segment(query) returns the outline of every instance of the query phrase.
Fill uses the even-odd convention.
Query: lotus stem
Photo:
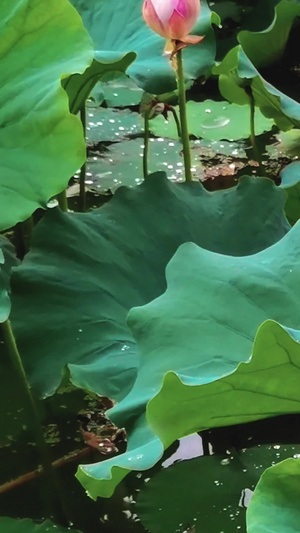
[[[47,504],[50,500],[52,504],[51,514],[59,523],[68,525],[68,521],[62,506],[61,502],[57,496],[59,493],[55,475],[49,455],[47,444],[45,439],[39,414],[26,374],[18,349],[11,325],[10,321],[7,320],[1,324],[4,343],[9,357],[15,371],[16,377],[19,383],[19,387],[23,397],[23,401],[27,414],[29,424],[34,435],[41,462],[46,483],[47,495]]]
[[[204,456],[208,456],[210,455],[209,446],[209,441],[208,437],[207,432],[201,432],[199,433],[202,440],[203,454]]]
[[[86,159],[85,161],[81,168],[80,173],[80,182],[79,203],[79,208],[81,212],[85,212],[86,210],[86,188],[85,184],[86,176]],[[84,134],[84,139],[86,136],[86,111],[85,102],[84,102],[80,110],[80,118],[82,123]]]
[[[175,109],[176,108],[174,108],[170,106],[170,111],[172,112],[177,129],[178,137],[180,139],[182,138],[181,127],[179,118]]]
[[[32,241],[32,236],[34,228],[34,225],[33,216],[30,216],[30,217],[21,223],[22,231],[24,239],[26,252],[29,250],[31,241]]]
[[[21,486],[42,476],[43,474],[43,468],[39,466],[36,470],[28,472],[22,475],[17,478],[5,483],[0,486],[0,494],[2,494]],[[80,460],[84,457],[89,456],[94,450],[90,447],[86,447],[81,450],[76,451],[62,457],[52,462],[52,468],[59,468],[71,462]]]
[[[66,192],[66,190],[64,190],[56,196],[60,208],[63,212],[67,212],[68,210],[68,202]]]
[[[253,151],[253,154],[256,160],[260,165],[261,163],[261,157],[257,144],[256,140],[255,127],[255,101],[251,87],[247,87],[246,91],[249,98],[250,110],[250,139]]]
[[[148,164],[149,144],[150,133],[149,126],[149,119],[150,111],[152,110],[149,110],[145,112],[144,119],[144,139],[143,160],[143,174],[144,180],[146,180],[148,176]]]
[[[26,246],[24,240],[21,224],[22,223],[18,223],[14,228],[14,241],[16,252],[18,259],[22,260],[24,257],[26,253]]]
[[[183,67],[182,54],[182,50],[179,50],[176,55],[177,61],[176,73],[177,73],[178,96],[179,100],[179,109],[181,128],[181,138],[183,147],[183,151],[185,174],[185,179],[187,182],[192,181],[191,164],[191,154],[189,136],[187,120],[186,103],[186,97],[185,88]]]
[[[24,221],[17,224],[14,229],[15,246],[17,255],[18,258],[22,260],[26,254],[29,250],[32,239],[32,236],[34,228],[34,224],[33,217],[31,216]]]

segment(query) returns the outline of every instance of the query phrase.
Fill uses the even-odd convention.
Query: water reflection
[[[202,439],[198,434],[193,434],[181,439],[180,439],[178,448],[174,454],[163,462],[162,465],[165,469],[170,466],[179,461],[190,459],[204,455]]]
[[[214,129],[218,129],[226,126],[230,123],[230,119],[229,118],[224,116],[220,116],[220,117],[204,119],[205,120],[201,121],[201,126],[202,128],[211,130]]]

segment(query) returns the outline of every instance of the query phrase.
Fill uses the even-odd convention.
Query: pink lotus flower
[[[200,13],[200,0],[145,0],[143,6],[143,17],[148,26],[155,32],[165,38],[168,39],[182,41],[189,33],[195,24]]]

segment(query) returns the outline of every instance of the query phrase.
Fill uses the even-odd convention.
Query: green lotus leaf
[[[109,81],[102,82],[102,86],[104,95],[105,102],[108,107],[120,107],[135,106],[140,104],[143,95],[143,91],[129,78],[125,75],[119,75],[112,78],[111,76]]]
[[[280,174],[281,178],[281,182],[280,187],[286,191],[287,195],[286,205],[285,209],[286,213],[288,219],[292,225],[298,221],[300,217],[300,162],[294,161],[285,167]]]
[[[233,449],[230,455],[224,454],[201,457],[189,460],[182,460],[163,469],[152,477],[141,489],[137,496],[137,502],[135,510],[145,528],[152,533],[173,533],[177,530],[187,529],[193,524],[196,533],[216,531],[223,531],[227,533],[246,532],[246,509],[240,503],[247,488],[253,490],[259,479],[262,470],[279,461],[277,450],[267,444],[256,448],[244,449],[237,454]],[[184,441],[196,453],[201,454],[201,439],[197,434],[181,441],[180,445],[184,450]],[[293,455],[296,446],[286,445],[280,449],[281,459]]]
[[[300,460],[295,458],[289,458],[269,468],[263,473],[251,499],[250,505],[247,511],[247,533],[295,533],[299,531],[300,513],[299,507],[300,487]]]
[[[272,118],[280,129],[284,131],[296,127],[300,127],[300,104],[277,89],[261,77],[259,73],[244,52],[241,46],[237,46],[229,52],[220,65],[214,67],[213,72],[219,75],[219,86],[221,94],[229,101],[240,105],[249,105],[249,98],[245,90],[247,87],[251,89],[255,100],[255,104],[267,118]]]
[[[277,136],[280,142],[279,146],[279,150],[291,158],[295,158],[295,157],[299,158],[300,154],[300,129],[295,128],[291,130],[286,132],[280,132]]]
[[[270,27],[260,32],[241,31],[238,36],[238,40],[250,61],[254,64],[256,68],[261,68],[271,64],[279,60],[283,55],[292,25],[295,18],[300,15],[300,4],[289,0],[283,0],[275,7],[275,17]]]
[[[47,520],[42,523],[38,524],[29,519],[22,519],[18,520],[12,518],[0,517],[0,532],[3,533],[65,533],[71,529],[69,528],[65,528],[54,524],[49,520]],[[81,533],[77,530],[71,530],[75,533]]]
[[[30,216],[39,207],[45,208],[49,199],[64,189],[73,173],[81,166],[85,159],[85,146],[81,124],[78,118],[70,114],[67,96],[60,83],[61,77],[76,72],[83,72],[93,58],[92,44],[75,9],[65,0],[49,0],[46,10],[44,0],[3,0],[0,6],[0,63],[2,78],[5,82],[0,85],[0,165],[1,169],[0,190],[0,230],[10,227]],[[63,146],[63,158],[59,156]]]
[[[91,65],[87,68],[83,74],[74,74],[65,80],[63,82],[63,86],[69,97],[69,102],[70,110],[73,114],[77,114],[82,106],[90,95],[96,84],[103,78],[107,79],[110,74],[113,78],[117,73],[121,75],[125,72],[128,67],[136,58],[136,54],[132,52],[125,54],[113,54],[112,58],[106,58],[105,61],[94,59]]]
[[[236,372],[222,379],[197,388],[197,381],[187,365],[177,375],[175,365],[171,371],[166,373],[161,390],[147,406],[147,415],[150,425],[165,445],[169,445],[177,432],[183,435],[202,429],[239,423],[290,412],[299,412],[299,397],[295,385],[298,375],[300,348],[297,341],[300,337],[300,332],[296,330],[300,320],[298,302],[300,298],[300,292],[295,289],[295,280],[299,274],[298,261],[300,250],[298,243],[300,226],[296,225],[282,240],[265,250],[252,256],[233,259],[202,250],[193,245],[185,244],[177,251],[178,267],[182,258],[201,257],[202,263],[198,274],[192,275],[193,265],[189,274],[195,281],[208,266],[206,262],[210,253],[210,280],[203,278],[201,284],[212,285],[211,312],[203,289],[199,303],[201,308],[189,323],[204,323],[198,330],[198,344],[196,345],[197,333],[191,331],[192,327],[184,321],[181,328],[179,302],[187,288],[185,281],[178,287],[180,275],[175,265],[176,257],[169,264],[168,289],[164,296],[139,310],[131,311],[131,319],[137,338],[142,329],[143,313],[153,313],[153,326],[155,314],[168,304],[168,295],[173,293],[175,275],[178,295],[173,301],[175,320],[177,325],[174,334],[178,343],[183,331],[190,332],[188,360],[194,359],[202,383],[218,379],[216,374],[230,373],[229,365],[235,365],[235,358],[246,362],[252,353],[251,363],[241,363]],[[152,335],[149,316],[145,338],[138,338],[139,350],[156,350],[155,345],[151,345]],[[131,393],[115,410],[125,409],[131,395],[137,392],[139,376],[141,381],[143,372],[141,364],[138,378]],[[169,343],[173,358],[181,349],[175,350],[169,333]],[[217,304],[222,301],[228,311],[225,318]],[[286,330],[275,321],[286,324],[295,331]],[[194,308],[198,290],[194,287],[195,298],[189,304]],[[189,405],[190,421],[187,420],[185,405]],[[199,345],[206,354],[199,360]],[[166,343],[162,337],[160,358]],[[252,351],[252,344],[257,327],[258,332]],[[171,405],[178,405],[171,416]],[[205,320],[206,315],[213,316],[212,320]],[[205,310],[201,303],[206,300]],[[230,313],[228,301],[233,308]],[[208,394],[211,400],[207,406]],[[221,404],[222,411],[217,413]],[[223,352],[222,341],[225,345]]]
[[[157,384],[158,376],[165,379],[161,392],[148,404],[148,416],[157,435],[161,436],[159,420],[163,418],[163,432],[172,434],[169,442],[167,436],[161,440],[169,445],[174,440],[172,431],[186,434],[193,432],[196,428],[182,433],[179,418],[176,425],[167,407],[172,404],[177,393],[177,379],[186,393],[204,394],[205,387],[189,387],[189,385],[212,382],[236,369],[239,362],[249,360],[255,335],[262,322],[271,319],[297,329],[300,318],[298,307],[300,292],[293,289],[299,272],[296,261],[300,248],[297,241],[300,229],[298,224],[279,242],[257,254],[244,257],[226,256],[209,251],[190,243],[182,245],[168,265],[166,273],[168,289],[164,294],[147,305],[131,310],[128,317],[129,323],[137,342],[141,359],[137,379],[130,393],[113,409],[112,414],[117,423],[129,416],[134,406],[136,415],[142,412],[147,404],[159,390],[161,383]],[[213,427],[209,412],[217,407],[210,401],[211,410],[207,407],[199,419],[203,424],[198,430]],[[174,417],[184,410],[186,405],[184,401],[174,411]],[[248,415],[245,406],[238,402],[237,409],[244,409],[245,419]],[[187,423],[187,414],[182,417],[182,425]],[[253,360],[250,365],[244,365],[246,375],[248,367],[255,365]],[[159,413],[163,401],[160,397],[165,401],[163,413]],[[291,303],[295,308],[291,318]],[[237,423],[234,419],[234,408],[231,423]],[[199,404],[195,404],[195,413],[199,409]],[[266,294],[273,294],[269,300]],[[229,302],[233,309],[229,312]],[[221,409],[225,411],[224,401]],[[224,318],[224,309],[228,310]],[[181,378],[175,376],[176,371]],[[189,409],[194,412],[192,405]],[[185,356],[183,365],[183,351]]]
[[[154,435],[146,421],[145,417],[143,414],[135,423],[132,427],[128,426],[130,437],[128,443],[127,451],[119,456],[94,464],[81,465],[76,473],[76,477],[84,487],[88,495],[95,500],[99,497],[107,498],[111,497],[114,492],[117,485],[133,470],[138,471],[147,470],[155,465],[162,456],[164,451],[163,445],[159,438]]]
[[[127,109],[119,110],[115,109],[95,108],[97,109],[89,108],[87,115],[87,131],[86,133],[88,142],[93,143],[112,141],[111,142],[121,141],[130,136],[140,135],[142,138],[143,130],[143,121],[137,112],[133,112]],[[143,144],[143,138],[139,139],[140,144]]]
[[[12,275],[12,297],[13,301],[12,320],[20,352],[32,384],[44,397],[53,394],[60,382],[64,366],[68,364],[73,384],[119,399],[128,393],[136,376],[137,352],[134,340],[126,322],[126,315],[131,307],[145,304],[165,291],[165,267],[181,243],[191,241],[212,250],[233,255],[244,255],[254,253],[272,244],[282,237],[289,228],[283,212],[285,193],[274,186],[270,180],[246,178],[235,188],[215,193],[206,192],[200,183],[176,184],[167,180],[164,173],[155,173],[135,189],[120,187],[111,201],[99,209],[87,214],[63,213],[58,210],[50,210],[36,228],[31,250]]]
[[[141,176],[143,160],[141,156],[143,151],[141,138],[112,144],[108,147],[104,154],[100,157],[90,156],[87,162],[87,170],[90,174],[89,179],[101,190],[111,189],[113,191],[121,185],[133,186],[142,182]],[[183,168],[182,147],[181,142],[170,139],[154,138],[150,141],[149,152],[149,163],[148,161],[149,172],[166,170],[168,177],[175,181],[179,181],[183,179],[184,172]],[[196,150],[192,150],[192,159],[193,171],[199,175],[203,167],[199,160]],[[172,164],[168,163],[172,160]]]
[[[98,60],[109,61],[114,55],[131,51],[137,53],[137,59],[128,70],[129,76],[143,89],[155,94],[161,94],[176,88],[175,74],[167,58],[162,56],[165,45],[165,40],[150,30],[142,19],[142,8],[143,0],[116,0],[112,2],[108,0],[71,0],[74,6],[82,17],[83,21],[93,40]],[[215,57],[215,40],[213,30],[211,26],[212,22],[218,23],[218,18],[208,8],[206,0],[202,0],[201,5],[202,9],[199,20],[194,29],[193,33],[200,35],[205,35],[204,41],[198,45],[189,47],[183,52],[186,80],[194,79],[205,74],[213,65]]]
[[[129,394],[109,412],[109,416],[118,425],[126,426],[129,436],[129,446],[126,453],[109,461],[91,465],[81,465],[77,476],[92,497],[107,495],[108,482],[112,491],[118,480],[118,474],[126,475],[125,468],[139,470],[152,466],[154,459],[154,450],[147,456],[147,446],[138,442],[138,431],[148,431],[149,444],[155,445],[156,461],[161,457],[162,451],[159,444],[165,449],[177,439],[195,432],[210,428],[238,424],[288,413],[300,413],[300,393],[298,385],[300,376],[300,331],[296,330],[300,321],[300,290],[298,286],[300,250],[300,225],[296,224],[285,237],[272,246],[254,255],[243,257],[224,256],[201,248],[192,243],[183,244],[169,263],[166,273],[168,287],[165,294],[145,306],[133,309],[129,312],[128,319],[138,345],[140,360],[137,378]],[[277,321],[287,324],[289,328],[284,328]]]
[[[95,139],[104,135],[108,137],[116,135],[115,139],[121,139],[120,143],[113,142],[100,154],[95,150],[91,150],[87,162],[87,185],[98,191],[116,190],[120,185],[133,186],[142,182],[141,174],[142,166],[143,140],[139,138],[130,140],[126,139],[126,135],[132,133],[138,123],[131,121],[130,115],[121,114],[118,120],[118,113],[103,114],[105,118],[101,120],[104,130],[94,122],[97,115],[94,111],[89,118],[92,122],[88,134]],[[182,145],[179,140],[160,137],[158,138],[150,138],[148,164],[150,172],[164,170],[169,178],[174,181],[182,181],[184,177],[184,172],[182,152]],[[192,173],[195,180],[204,178],[206,164],[201,160],[223,156],[233,156],[246,159],[246,154],[242,147],[241,143],[236,143],[224,141],[211,141],[203,140],[191,141]],[[107,116],[114,116],[115,124],[107,124]],[[119,129],[121,115],[123,126]]]
[[[248,107],[229,103],[209,100],[200,103],[192,101],[187,102],[187,110],[189,129],[190,134],[207,139],[215,141],[226,139],[233,140],[250,137],[250,108]],[[178,139],[177,129],[172,116],[169,117],[169,121],[166,121],[164,117],[161,115],[150,121],[150,129],[156,135],[163,137],[165,136]],[[256,135],[258,135],[270,130],[273,125],[273,120],[267,118],[258,110],[255,116]],[[178,114],[178,108],[176,108]]]
[[[116,107],[119,108],[131,106],[136,106],[140,104],[144,91],[131,79],[125,74],[118,72],[110,72],[108,75],[103,77],[100,83],[95,86],[92,91],[89,99],[87,103],[89,108],[96,108],[102,104],[104,100],[108,108],[112,108]]]

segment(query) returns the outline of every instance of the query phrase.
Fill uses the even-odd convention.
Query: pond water
[[[221,533],[245,532],[245,517],[246,507],[255,485],[264,469],[288,457],[298,456],[300,452],[300,416],[290,415],[227,428],[222,428],[187,437],[172,445],[153,469],[145,472],[131,472],[117,488],[112,498],[94,501],[88,498],[75,476],[78,464],[96,462],[108,458],[93,449],[88,455],[68,462],[56,469],[65,509],[71,527],[87,533],[141,532],[166,533],[200,532]],[[41,519],[45,516],[45,495],[42,479],[38,478],[6,491],[5,483],[35,469],[38,464],[38,455],[28,424],[13,372],[3,359],[1,363],[1,371],[5,376],[6,389],[2,391],[1,416],[0,449],[1,472],[0,487],[0,515],[5,516]],[[87,447],[82,435],[83,420],[100,410],[103,415],[103,404],[94,397],[67,385],[51,398],[39,403],[47,440],[53,461],[73,453],[78,454]],[[121,439],[118,445],[120,453],[126,449],[126,443]]]
[[[242,174],[260,175],[261,171],[255,164],[248,138],[250,118],[248,108],[231,105],[226,102],[207,100],[203,102],[189,102],[191,130],[192,175],[194,179],[202,181],[209,190],[225,188],[235,185]],[[88,153],[85,184],[90,194],[104,194],[108,191],[114,192],[120,185],[134,186],[142,182],[144,139],[143,120],[136,105],[132,107],[115,108],[105,107],[88,107],[86,112],[87,126],[86,133]],[[179,182],[183,180],[183,165],[182,148],[172,115],[166,121],[161,115],[150,121],[150,137],[148,163],[149,172],[164,171],[170,180]],[[280,148],[273,122],[259,114],[257,118],[257,141],[263,154],[264,172],[273,179],[281,168],[282,161],[289,162]],[[127,81],[113,82],[111,87],[106,83],[106,92],[120,96],[117,91],[126,90]],[[79,169],[69,193],[70,197],[78,194],[79,185]],[[110,97],[106,102],[111,103]]]

